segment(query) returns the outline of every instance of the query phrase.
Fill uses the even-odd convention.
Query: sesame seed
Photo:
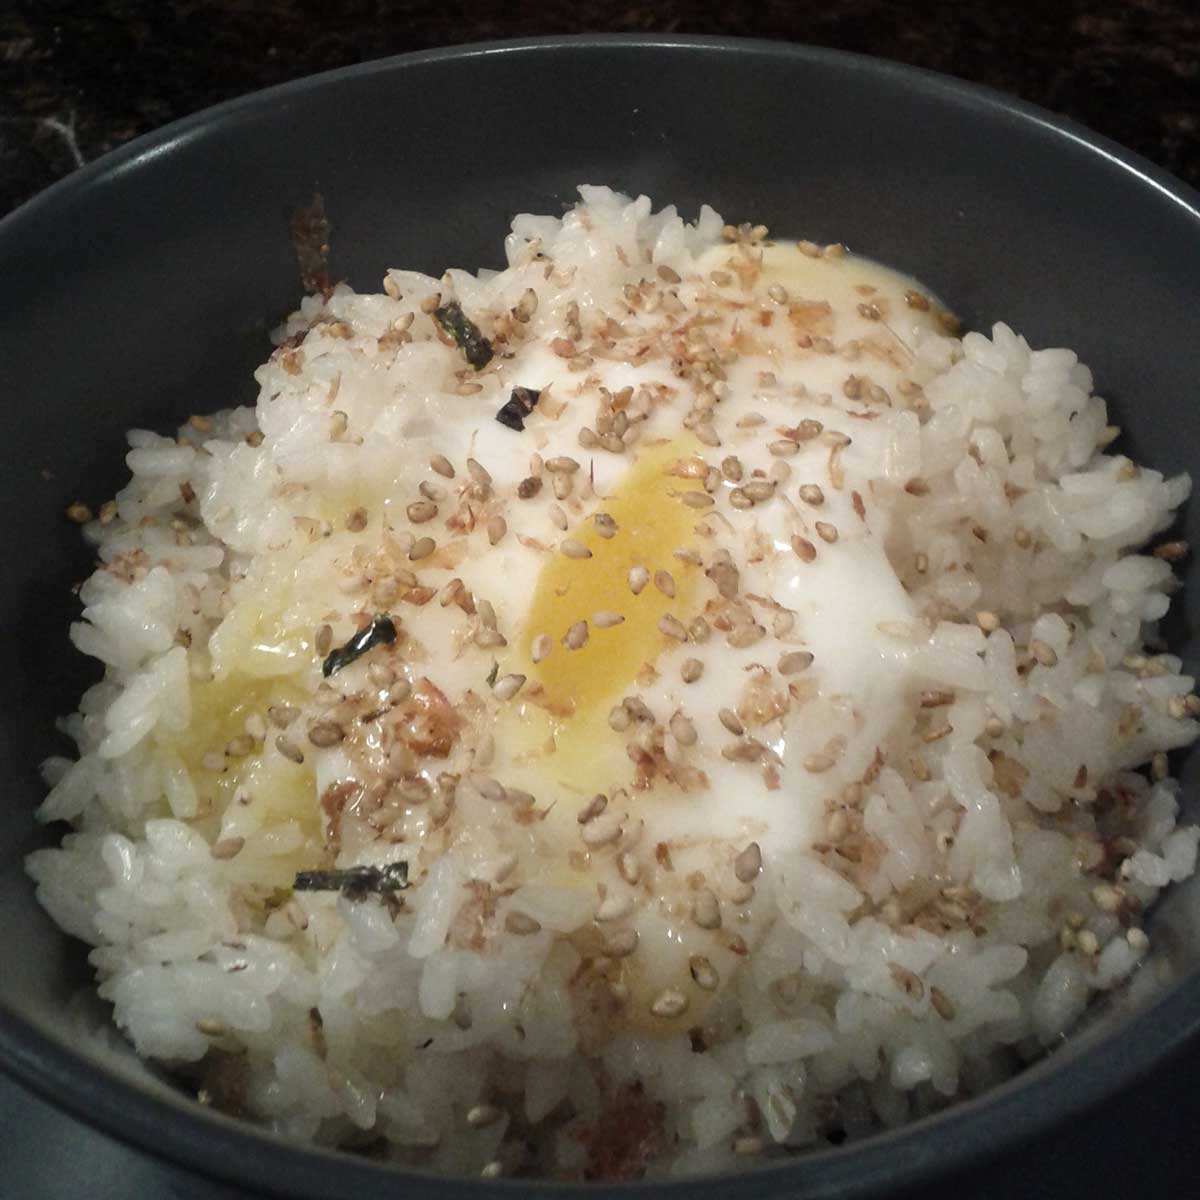
[[[245,842],[245,837],[238,836],[220,839],[211,846],[210,853],[212,858],[221,861],[232,859],[243,849]]]
[[[756,503],[768,500],[772,497],[776,489],[776,485],[772,481],[765,479],[753,479],[743,485],[742,490],[746,496]]]
[[[800,487],[799,492],[800,499],[811,506],[818,507],[824,503],[825,499],[824,493],[820,486],[815,484],[805,484]]]
[[[671,718],[669,724],[669,729],[672,735],[681,746],[691,746],[695,744],[698,736],[693,722],[681,713],[677,711]]]
[[[1188,543],[1184,541],[1171,541],[1159,545],[1152,552],[1153,556],[1169,562],[1177,562],[1186,557],[1189,551]]]
[[[495,629],[484,626],[477,630],[473,639],[476,646],[482,649],[496,648],[506,646],[508,640]]]
[[[721,446],[721,442],[719,437],[709,424],[705,423],[698,423],[692,430],[695,437],[703,444],[713,448]]]
[[[538,308],[538,294],[531,288],[526,288],[513,310],[514,317],[521,323],[527,323],[536,312]]]
[[[267,719],[275,728],[283,729],[290,725],[299,715],[299,709],[288,705],[272,705],[267,708]]]
[[[815,258],[821,257],[823,253],[820,246],[813,242],[806,240],[802,240],[797,243],[797,247],[801,253],[808,257]]]
[[[657,623],[657,629],[666,636],[682,642],[687,641],[687,630],[677,618],[668,613],[661,616]]]
[[[602,793],[597,793],[581,808],[576,817],[578,824],[586,824],[601,815],[606,809],[608,802],[607,796]]]
[[[587,559],[592,557],[592,552],[581,542],[574,538],[566,538],[560,545],[560,551],[566,557],[574,559]]]
[[[1137,953],[1142,954],[1148,950],[1150,945],[1150,940],[1145,931],[1140,928],[1133,926],[1126,931],[1125,937],[1128,945]]]
[[[507,531],[507,523],[504,517],[499,515],[494,515],[489,520],[487,526],[487,533],[490,545],[494,546],[500,542],[504,537]]]
[[[1096,934],[1088,929],[1082,929],[1076,936],[1076,942],[1079,949],[1085,956],[1093,956],[1099,952],[1099,940]]]
[[[571,625],[561,641],[568,650],[577,650],[583,647],[588,640],[588,625],[586,620],[580,620]]]
[[[297,764],[303,763],[304,759],[303,752],[293,741],[281,734],[275,738],[276,749],[286,758]]]
[[[501,701],[511,699],[523,687],[527,677],[521,674],[512,673],[500,677],[493,686],[493,694]]]
[[[814,658],[812,652],[802,651],[793,651],[784,654],[779,660],[778,665],[779,672],[784,675],[794,675],[802,673],[812,665]]]
[[[617,861],[618,871],[624,881],[631,885],[636,884],[640,878],[641,870],[638,860],[631,852],[626,851],[619,856]]]
[[[781,439],[770,442],[767,447],[770,454],[779,457],[789,457],[795,455],[800,449],[799,443],[786,439]]]
[[[551,521],[559,530],[564,531],[569,527],[569,521],[566,512],[558,503],[553,503],[548,506],[547,513]]]
[[[592,623],[595,627],[602,628],[609,628],[622,624],[625,618],[622,614],[608,610],[602,610],[592,615]]]
[[[518,498],[523,500],[533,498],[542,490],[543,484],[541,479],[536,476],[531,476],[522,480],[517,489]]]
[[[1091,894],[1093,901],[1101,911],[1114,914],[1121,906],[1122,896],[1118,890],[1109,884],[1102,884],[1093,888]]]
[[[363,507],[359,506],[351,510],[347,515],[344,523],[347,530],[351,532],[360,532],[365,529],[368,523],[368,511]]]
[[[728,456],[721,461],[720,469],[722,476],[730,482],[739,482],[743,479],[744,469],[742,464],[736,456]]]
[[[704,666],[700,659],[692,658],[688,658],[682,663],[680,671],[681,677],[684,683],[691,683],[696,681],[701,678],[704,670]]]
[[[688,1006],[688,999],[682,992],[672,988],[668,988],[658,993],[650,1005],[649,1011],[655,1016],[662,1018],[674,1018],[685,1012]]]
[[[834,760],[828,753],[820,752],[807,756],[803,762],[804,769],[811,773],[822,773],[832,768],[834,764]]]
[[[533,639],[531,645],[531,658],[534,663],[538,663],[544,660],[550,654],[552,647],[552,640],[547,634],[539,634]]]
[[[255,747],[255,740],[250,734],[240,734],[229,740],[225,748],[225,754],[232,758],[241,758],[251,754]]]
[[[706,888],[699,892],[693,902],[691,913],[693,922],[701,929],[712,930],[721,927],[722,921],[719,900],[712,890]]]
[[[734,648],[746,648],[755,644],[767,635],[764,627],[755,623],[749,623],[734,628],[726,637],[727,644]]]
[[[649,581],[650,576],[648,570],[643,566],[638,565],[631,568],[628,574],[628,584],[630,589],[634,595],[639,595]]]
[[[424,536],[415,541],[409,552],[409,561],[419,561],[432,555],[436,549],[436,543],[432,537]]]
[[[692,955],[689,960],[689,971],[694,982],[702,989],[708,991],[714,991],[719,985],[720,977],[716,969],[708,958],[700,955]]]
[[[653,578],[655,586],[660,592],[669,598],[674,598],[676,594],[676,585],[673,577],[669,572],[660,569],[656,571]]]
[[[437,516],[438,510],[437,505],[428,499],[411,502],[407,507],[406,512],[409,520],[416,524],[425,523]]]
[[[598,512],[593,515],[592,520],[598,534],[605,539],[610,539],[616,534],[618,527],[614,519],[608,514],[604,512]]]
[[[508,932],[520,936],[527,936],[539,932],[543,926],[537,920],[523,913],[511,909],[505,917],[505,928]]]
[[[795,621],[795,614],[790,611],[781,609],[774,613],[772,619],[772,632],[776,638],[782,638],[787,636],[792,632]]]
[[[732,507],[740,511],[748,510],[754,506],[754,502],[740,487],[732,489],[729,495],[729,502]]]
[[[773,301],[779,304],[787,303],[788,298],[788,294],[785,288],[779,284],[773,284],[767,288],[767,295]]]
[[[314,639],[314,644],[317,654],[321,657],[325,657],[330,651],[332,644],[332,628],[328,623],[320,625],[315,632]]]
[[[762,863],[761,850],[757,842],[750,842],[736,857],[734,861],[734,873],[737,880],[742,883],[747,883],[753,881],[761,871]]]
[[[819,537],[825,542],[830,544],[834,543],[838,540],[839,534],[837,527],[827,522],[819,521],[815,523],[816,531]]]
[[[546,460],[544,464],[546,470],[552,473],[563,473],[572,474],[579,470],[580,464],[572,458],[565,456],[558,456]]]
[[[952,1020],[956,1014],[956,1008],[939,988],[932,986],[929,991],[931,1005],[938,1015],[945,1020]]]
[[[328,748],[341,742],[345,737],[345,730],[336,722],[329,720],[321,720],[309,725],[307,732],[308,740],[315,746],[322,748]]]
[[[989,634],[999,628],[1000,622],[998,616],[993,612],[986,610],[982,610],[976,613],[975,619],[977,624],[982,631]]]
[[[718,715],[719,719],[724,728],[733,735],[740,737],[746,732],[743,724],[735,712],[728,708],[720,708]]]
[[[468,458],[466,463],[468,472],[474,482],[482,486],[489,486],[492,482],[492,477],[488,471],[474,458]]]
[[[711,634],[711,627],[705,618],[701,616],[697,616],[690,621],[688,625],[688,633],[691,640],[697,643],[703,643],[707,641]]]
[[[701,509],[710,507],[715,503],[713,497],[704,491],[691,490],[681,494],[680,498],[682,503],[686,506],[693,509]]]

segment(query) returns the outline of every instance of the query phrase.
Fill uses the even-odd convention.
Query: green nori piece
[[[478,327],[466,315],[457,301],[451,301],[435,309],[432,315],[434,320],[442,330],[450,336],[461,351],[469,364],[478,371],[487,365],[493,357],[493,349]]]
[[[366,628],[360,631],[347,641],[343,646],[333,649],[323,661],[323,676],[328,677],[350,664],[362,655],[377,645],[395,643],[397,636],[396,627],[391,617],[386,614],[378,614]]]
[[[524,431],[524,419],[535,407],[540,396],[540,390],[517,386],[513,388],[511,396],[499,410],[496,419],[503,425],[516,431]]]
[[[339,891],[349,900],[357,902],[366,899],[370,894],[387,896],[408,887],[408,864],[404,860],[381,867],[361,865],[342,869],[303,871],[296,874],[293,888],[298,891]]]

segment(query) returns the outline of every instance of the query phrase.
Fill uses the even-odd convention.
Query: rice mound
[[[683,278],[723,236],[757,241],[705,208],[696,224],[603,188],[581,188],[582,202],[562,217],[518,215],[507,243],[508,270],[431,278],[392,271],[384,295],[358,295],[344,285],[304,301],[258,374],[259,403],[192,420],[173,438],[138,429],[129,434],[130,482],[87,528],[100,565],[79,591],[84,610],[70,637],[105,670],[63,725],[79,756],[49,760],[40,820],[71,824],[60,846],[28,857],[40,901],[62,929],[89,944],[101,994],[138,1052],[178,1072],[206,1099],[286,1134],[448,1173],[586,1178],[656,1178],[731,1170],[893,1127],[992,1086],[1061,1041],[1097,995],[1123,985],[1151,950],[1140,921],[1162,890],[1194,873],[1200,828],[1177,824],[1179,793],[1164,756],[1197,737],[1196,703],[1177,656],[1148,651],[1174,588],[1174,545],[1138,553],[1167,527],[1191,488],[1106,450],[1114,435],[1089,371],[1069,349],[1034,350],[1003,323],[986,335],[924,336],[907,373],[921,405],[897,410],[878,489],[898,511],[886,552],[924,624],[891,632],[919,651],[935,709],[829,813],[829,836],[789,856],[766,857],[755,885],[756,940],[696,1023],[659,1030],[640,1023],[597,1031],[581,1005],[578,930],[592,919],[559,889],[526,896],[522,937],[509,928],[513,899],[453,852],[410,863],[410,887],[391,903],[332,892],[288,892],[297,861],[322,844],[316,811],[238,833],[234,812],[208,812],[199,768],[175,743],[198,718],[194,691],[210,674],[236,592],[258,558],[312,518],[299,485],[329,488],[386,471],[403,405],[451,403],[425,298],[450,289],[469,313],[500,311],[531,288],[545,313],[573,298],[612,306],[644,260]],[[388,337],[412,350],[396,387],[340,395],[353,438],[330,440],[328,393],[346,356],[377,356]],[[320,680],[310,654],[293,683],[312,694]],[[258,745],[276,731],[247,717],[247,736]],[[482,942],[457,936],[465,920],[487,930]],[[460,786],[459,814],[484,802]],[[381,862],[364,851],[337,864]]]

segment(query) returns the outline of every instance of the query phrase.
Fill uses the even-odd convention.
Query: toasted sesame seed
[[[602,610],[593,614],[591,619],[594,626],[600,628],[609,628],[622,624],[625,618],[622,614],[608,610]]]
[[[499,515],[494,515],[489,520],[487,526],[487,532],[489,543],[493,546],[497,545],[504,537],[507,531],[507,523],[504,517]]]
[[[795,614],[791,611],[780,609],[773,614],[772,621],[772,633],[777,638],[783,638],[789,635],[793,630],[795,621]]]
[[[688,658],[681,665],[680,674],[684,683],[691,683],[696,681],[701,678],[704,670],[704,665],[699,659],[693,658]]]
[[[837,527],[827,522],[819,521],[815,523],[815,528],[818,535],[825,542],[830,544],[834,543],[838,540],[839,534]]]
[[[702,444],[715,448],[721,446],[721,441],[719,437],[709,424],[704,421],[695,425],[692,431],[694,435]]]
[[[631,568],[628,574],[628,584],[630,589],[634,595],[639,595],[649,581],[650,577],[649,571],[643,566],[638,565]]]
[[[744,494],[756,503],[768,500],[773,496],[777,486],[772,481],[765,479],[752,479],[742,486],[742,490]]]
[[[592,516],[593,524],[598,534],[605,539],[611,539],[618,530],[617,522],[606,512],[597,512]]]
[[[737,855],[734,861],[734,875],[739,882],[746,883],[753,881],[761,871],[762,865],[761,850],[757,842],[751,842]]]
[[[734,648],[746,648],[755,644],[767,635],[765,628],[757,623],[750,623],[737,626],[726,637],[727,644]]]
[[[507,639],[495,629],[484,626],[477,630],[473,639],[476,646],[482,649],[503,647],[507,645]]]
[[[530,476],[522,480],[518,486],[517,491],[518,498],[523,500],[533,498],[542,490],[543,484],[541,479],[536,476]]]
[[[326,623],[318,627],[314,636],[314,647],[319,657],[325,657],[329,652],[332,646],[332,627]]]
[[[1133,926],[1126,931],[1125,936],[1127,943],[1135,952],[1142,954],[1149,949],[1150,944],[1150,940],[1145,931],[1138,927]]]
[[[624,881],[632,885],[638,882],[641,872],[641,868],[637,858],[633,853],[626,851],[619,856],[617,861],[618,871]]]
[[[711,634],[711,628],[707,620],[701,616],[697,616],[688,623],[688,634],[691,640],[699,644],[707,641]]]
[[[787,303],[788,298],[788,294],[785,288],[779,284],[772,284],[767,289],[767,295],[773,301],[779,304]]]
[[[409,552],[409,561],[419,561],[432,555],[436,549],[436,543],[432,537],[424,536],[415,541]]]
[[[795,455],[799,450],[799,443],[788,439],[778,439],[768,443],[768,452],[772,455],[779,457],[787,457]]]
[[[552,647],[552,640],[547,634],[539,634],[533,639],[531,645],[531,658],[534,663],[538,663],[544,660],[550,654]]]
[[[538,294],[533,288],[526,288],[513,310],[514,317],[521,323],[527,323],[536,312],[538,308]]]
[[[1179,540],[1162,543],[1152,551],[1153,556],[1169,562],[1178,562],[1185,558],[1189,551],[1188,542]]]
[[[552,473],[573,473],[579,470],[580,465],[578,461],[567,456],[556,456],[545,461],[544,465],[546,470]]]
[[[693,922],[701,929],[711,930],[721,927],[722,921],[719,901],[716,895],[711,889],[705,888],[698,893],[693,902],[691,913]]]
[[[578,650],[586,644],[589,635],[588,624],[586,620],[582,620],[572,623],[562,640],[563,645],[570,650]]]
[[[681,712],[676,711],[672,716],[669,722],[669,729],[672,735],[681,746],[691,746],[695,744],[698,736],[694,723]]]
[[[251,735],[243,733],[229,740],[225,748],[225,754],[232,758],[241,758],[251,754],[255,747],[255,740]]]
[[[811,506],[818,507],[824,503],[825,499],[824,493],[820,486],[815,484],[805,484],[800,487],[799,492],[800,499]]]
[[[682,992],[672,988],[668,988],[658,993],[650,1005],[649,1011],[655,1016],[662,1018],[674,1018],[685,1012],[688,1007],[688,999]]]
[[[743,723],[734,711],[728,708],[721,708],[718,714],[719,720],[726,730],[735,736],[743,736],[745,732]]]
[[[745,492],[742,488],[738,487],[731,490],[729,497],[729,502],[732,507],[740,511],[748,510],[754,506],[754,502]]]
[[[345,729],[335,721],[327,720],[320,720],[313,723],[308,727],[307,734],[308,739],[314,746],[325,748],[338,744],[345,738]]]
[[[492,483],[492,477],[488,471],[475,458],[468,458],[466,464],[468,472],[474,482],[480,485],[487,486]]]
[[[493,686],[493,693],[497,699],[504,701],[512,698],[522,688],[526,681],[526,675],[511,673],[500,677]]]
[[[666,636],[682,642],[687,641],[687,631],[681,621],[670,613],[661,615],[657,623],[658,630]]]
[[[368,513],[365,507],[359,506],[347,512],[344,523],[346,529],[351,532],[360,532],[365,529],[368,523]]]
[[[694,982],[703,990],[712,991],[719,987],[720,977],[716,969],[708,958],[700,955],[692,955],[689,960],[689,971]]]
[[[552,522],[559,530],[564,531],[569,527],[569,521],[566,512],[558,503],[551,503],[547,509],[547,514]]]
[[[740,460],[735,456],[727,456],[721,461],[720,469],[722,476],[728,481],[737,483],[743,479],[744,469]]]
[[[813,653],[806,651],[792,651],[781,656],[778,663],[778,671],[784,675],[794,675],[802,673],[810,667],[814,660]]]
[[[245,837],[238,836],[220,839],[212,845],[210,851],[211,857],[217,860],[228,860],[233,858],[243,849],[245,842]]]
[[[673,577],[669,572],[660,569],[656,571],[653,578],[655,586],[661,593],[670,598],[674,598],[676,594],[676,585]]]
[[[1099,939],[1093,931],[1085,928],[1079,931],[1076,937],[1076,943],[1079,950],[1086,956],[1093,956],[1099,952]]]
[[[976,613],[975,619],[977,624],[982,631],[989,634],[999,628],[1000,622],[998,616],[993,612],[986,610],[982,610]]]
[[[704,491],[692,490],[681,493],[680,498],[682,503],[686,506],[693,509],[701,509],[711,507],[715,503],[713,497]]]
[[[270,705],[267,710],[267,720],[274,726],[279,729],[287,728],[299,715],[299,709],[288,705]]]
[[[582,825],[587,823],[601,815],[605,810],[608,804],[608,797],[602,793],[596,793],[579,811],[576,818],[578,823]]]
[[[539,932],[543,926],[537,920],[521,912],[511,909],[507,914],[505,920],[505,928],[508,932],[520,936],[527,936]]]
[[[437,505],[428,499],[411,502],[407,507],[406,512],[409,520],[416,524],[427,522],[437,516],[438,510]]]
[[[566,538],[560,544],[560,551],[566,557],[574,559],[587,559],[592,557],[592,552],[581,542],[574,538]]]
[[[275,742],[276,749],[286,758],[295,763],[303,763],[304,755],[301,749],[290,739],[281,734],[276,737]]]
[[[811,773],[822,773],[831,769],[834,765],[834,758],[826,752],[819,752],[807,756],[803,762],[804,769]]]

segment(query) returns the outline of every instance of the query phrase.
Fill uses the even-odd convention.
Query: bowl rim
[[[819,1198],[854,1200],[927,1182],[993,1157],[1093,1109],[1179,1053],[1200,1034],[1200,971],[1176,980],[1140,1010],[1125,1018],[1124,1037],[1091,1040],[1061,1064],[1053,1052],[1009,1081],[939,1113],[842,1147],[813,1151],[784,1164],[744,1173],[616,1185],[580,1185],[528,1180],[473,1180],[408,1170],[285,1139],[251,1124],[195,1105],[173,1104],[116,1073],[98,1068],[0,1001],[0,1068],[61,1110],[142,1152],[215,1181],[253,1188],[261,1195],[359,1198],[368,1186],[392,1195],[431,1186],[464,1198],[535,1192],[541,1196],[578,1196],[583,1189],[677,1200],[699,1187],[738,1200],[785,1192]],[[444,62],[512,55],[599,53],[612,50],[707,52],[836,68],[853,76],[868,76],[994,118],[1027,126],[1102,158],[1177,205],[1200,225],[1200,192],[1081,123],[982,85],[882,58],[805,44],[746,38],[661,34],[581,34],[472,42],[374,59],[288,81],[224,101],[139,136],[54,183],[0,219],[0,244],[19,238],[26,223],[45,220],[95,187],[137,171],[139,167],[301,95],[366,78]]]

